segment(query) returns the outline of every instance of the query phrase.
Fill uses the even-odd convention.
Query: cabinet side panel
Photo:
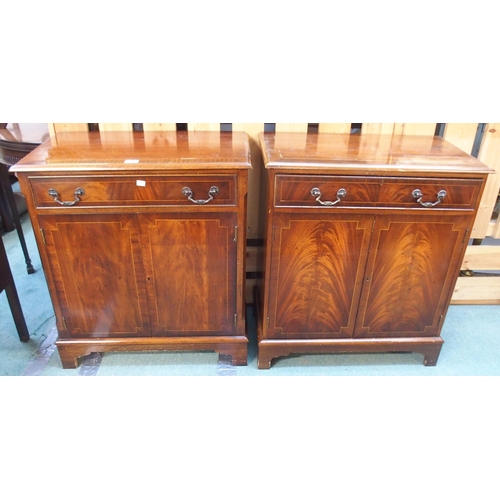
[[[275,219],[269,301],[270,325],[267,337],[272,338],[302,338],[306,333],[308,338],[335,338],[352,336],[355,314],[359,296],[370,234],[371,225],[373,218],[364,216],[359,217],[341,216],[316,220],[307,216],[290,216],[279,214]]]
[[[230,335],[235,333],[236,291],[236,248],[234,227],[236,223],[236,213],[222,214],[182,215],[140,214],[146,273],[146,279],[151,309],[151,319],[155,335],[221,335]]]

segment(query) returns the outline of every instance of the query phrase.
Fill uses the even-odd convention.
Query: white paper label
[[[136,180],[136,185],[141,187],[145,187],[146,185],[146,181],[144,180]]]
[[[139,163],[140,160],[138,159],[127,159],[123,161],[125,162],[124,163],[134,164]]]

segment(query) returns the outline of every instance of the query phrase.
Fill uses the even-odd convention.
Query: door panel
[[[149,320],[140,251],[137,244],[138,234],[134,215],[51,215],[38,217],[43,231],[48,259],[54,280],[55,290],[68,335],[74,337],[150,336]]]
[[[363,276],[373,218],[372,216],[332,215],[326,220],[317,216],[280,214],[274,217],[274,240],[272,247],[269,301],[269,325],[267,338],[303,338],[306,333],[309,338],[344,338],[352,336],[356,312]]]
[[[444,216],[421,216],[417,219],[411,216],[378,216],[376,220],[369,254],[364,288],[362,293],[355,333],[355,337],[400,337],[435,336],[439,334],[440,318],[445,312],[448,294],[458,273],[457,267],[466,241],[466,230],[471,222],[470,217]]]
[[[152,329],[155,335],[235,335],[236,291],[236,248],[235,235],[236,213],[204,213],[199,215],[189,214],[138,214],[141,235],[151,316]]]

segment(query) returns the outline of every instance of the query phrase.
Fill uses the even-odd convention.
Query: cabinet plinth
[[[55,311],[59,336],[57,344],[64,368],[77,368],[80,357],[95,352],[157,350],[211,350],[232,356],[233,365],[246,364],[248,343],[245,327],[245,285],[246,201],[250,163],[248,139],[245,133],[186,132],[90,133],[61,133],[36,149],[13,168],[27,197],[27,203]]]
[[[270,368],[272,359],[294,353],[375,352],[416,352],[424,355],[424,365],[436,365],[443,341],[440,334],[459,272],[486,179],[491,169],[438,137],[421,137],[363,136],[335,134],[264,133],[259,136],[265,162],[267,206],[264,279],[257,292],[259,368]]]

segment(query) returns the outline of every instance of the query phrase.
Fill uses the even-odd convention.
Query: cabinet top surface
[[[114,170],[119,171],[131,169],[142,170],[229,170],[251,168],[249,143],[247,134],[243,132],[205,132],[199,131],[175,132],[67,132],[59,133],[42,144],[10,169],[15,172],[78,171]]]
[[[475,158],[439,137],[417,136],[369,135],[344,134],[283,132],[284,133],[261,133],[259,137],[263,152],[266,168],[279,169],[334,169],[351,173],[366,173],[366,170],[379,172],[402,173],[418,172],[475,173],[494,173],[494,171]]]

